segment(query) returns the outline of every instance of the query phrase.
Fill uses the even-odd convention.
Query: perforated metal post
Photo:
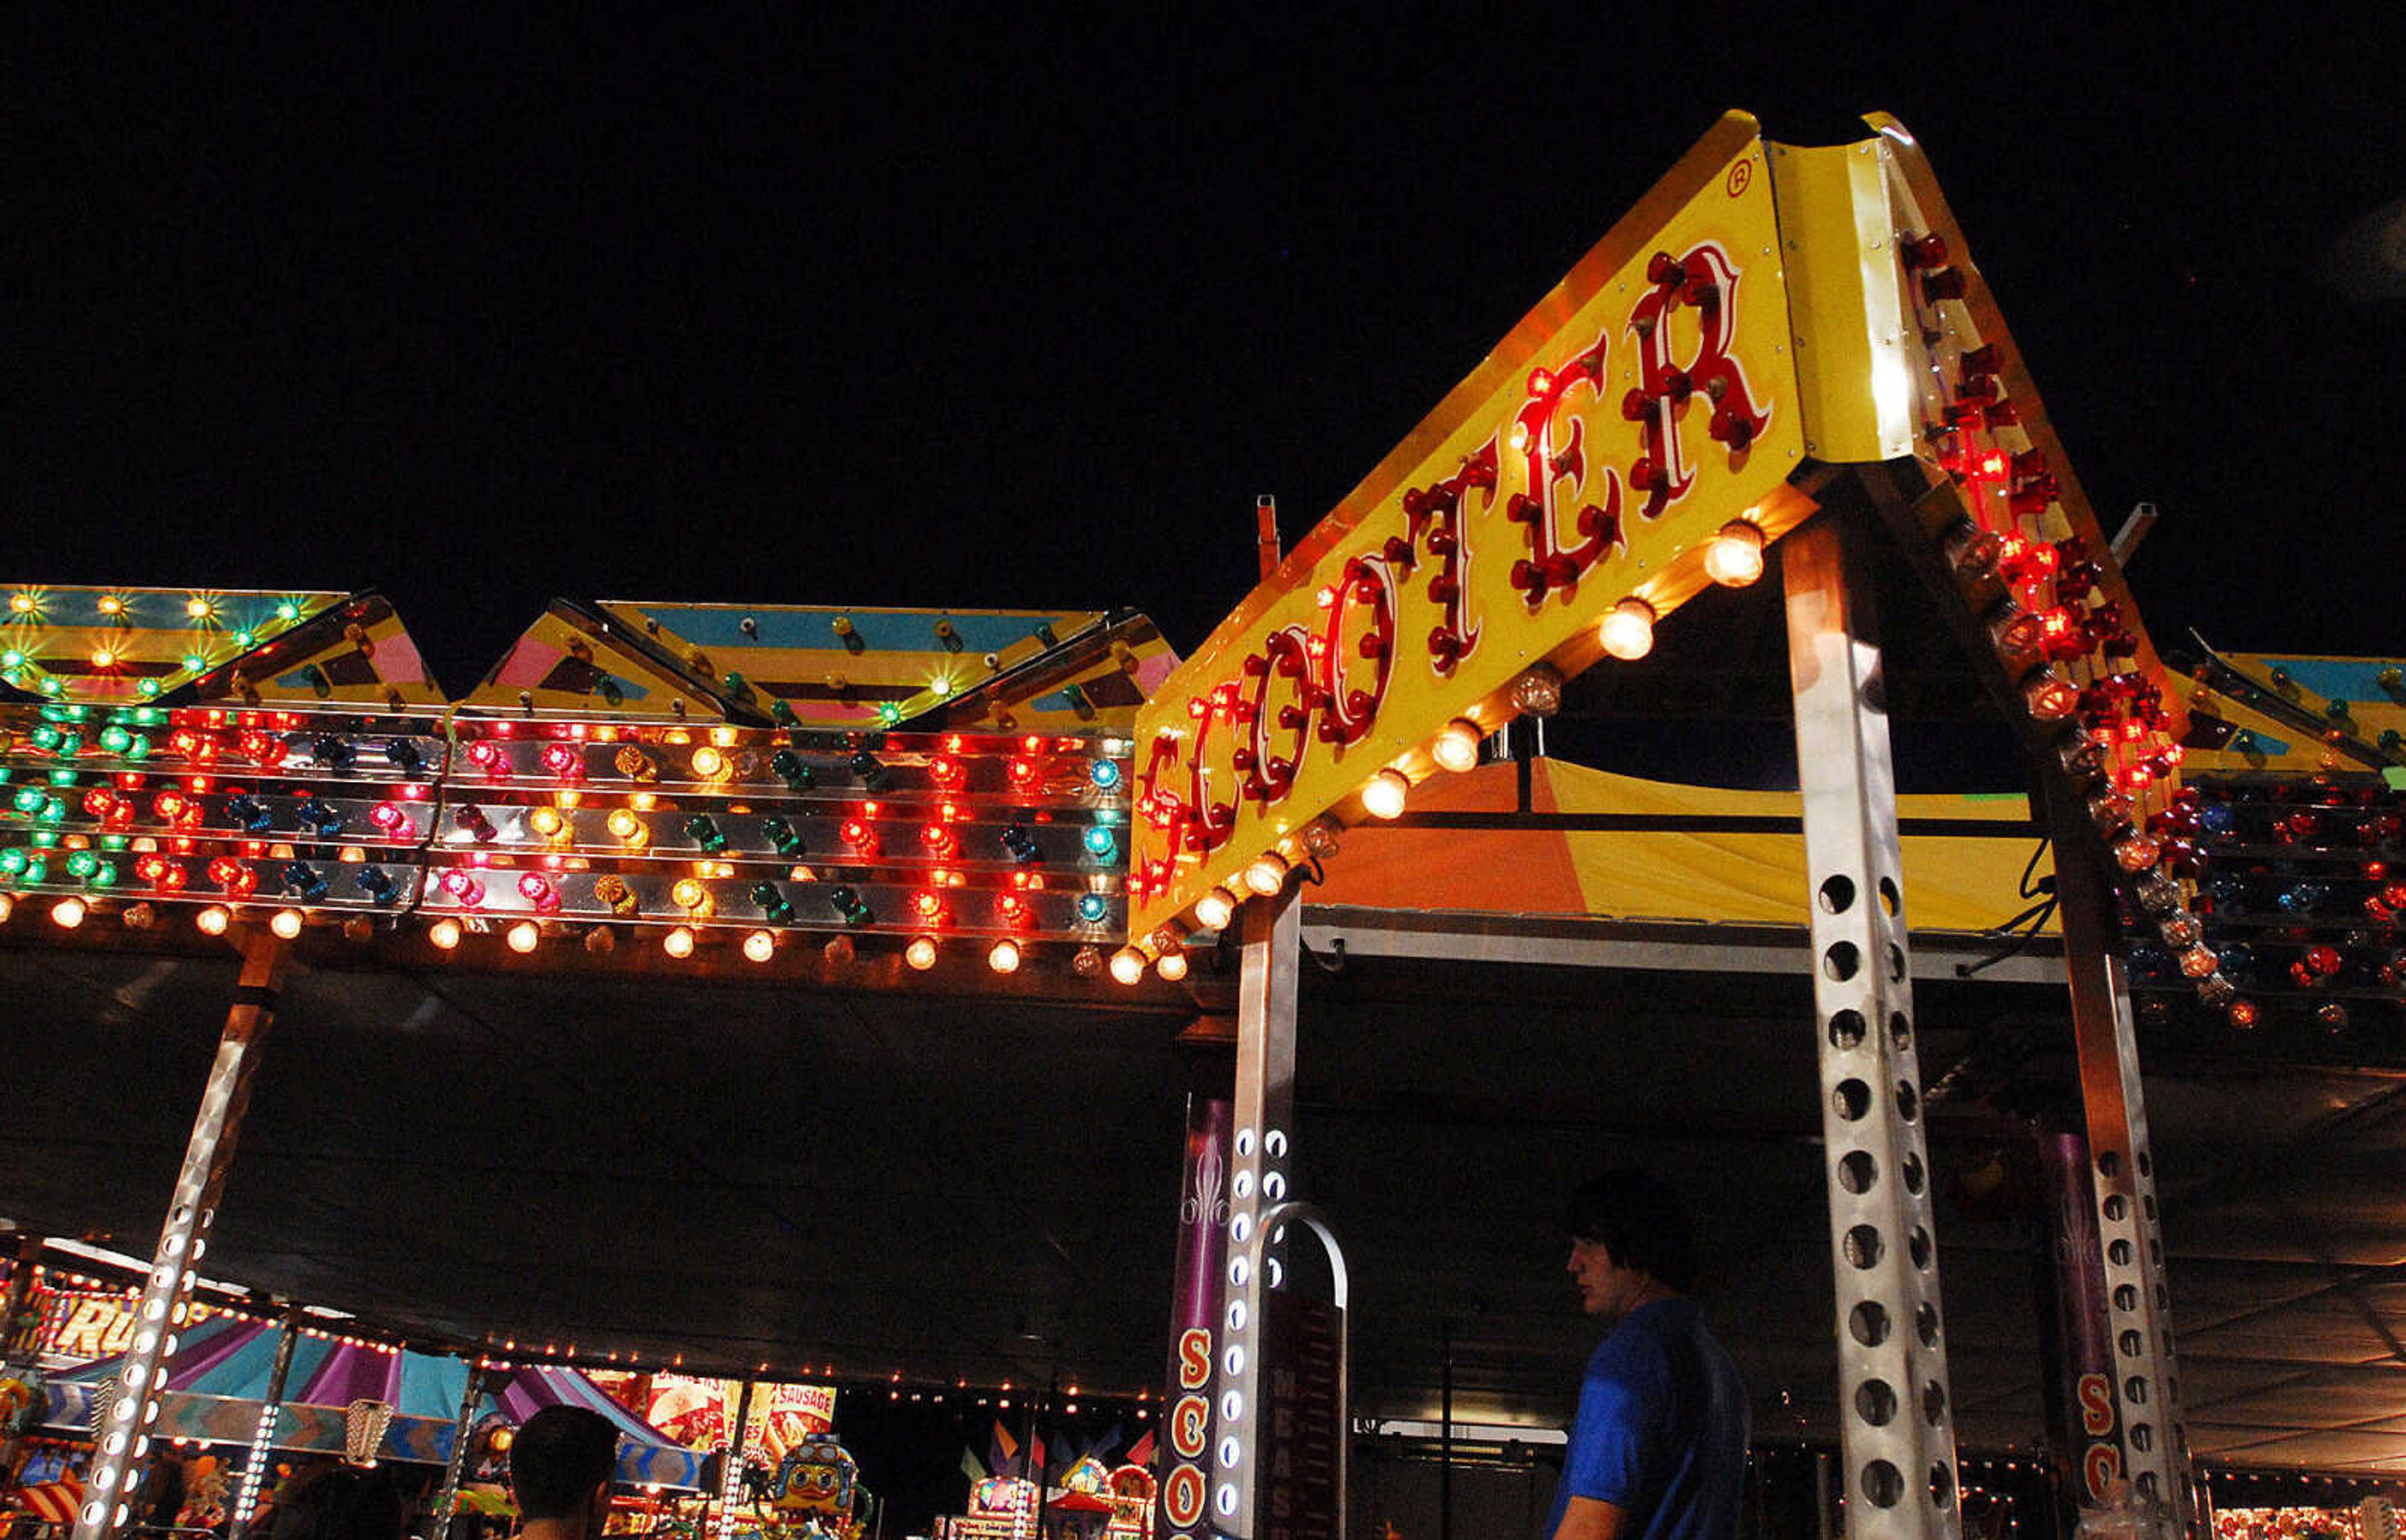
[[[1958,1483],[1913,1015],[1891,760],[1879,654],[1865,616],[1853,612],[1838,520],[1825,514],[1781,543],[1810,899],[1820,1085],[1835,1293],[1847,1531],[1849,1540],[1960,1535]]]
[[[1247,1540],[1255,1535],[1255,1459],[1259,1445],[1261,1297],[1278,1279],[1279,1259],[1267,1246],[1257,1271],[1253,1255],[1262,1211],[1288,1197],[1301,907],[1292,886],[1276,897],[1251,899],[1238,911],[1242,940],[1237,1018],[1238,1034],[1226,1284],[1215,1392],[1210,1519],[1217,1533]]]
[[[443,1483],[430,1516],[430,1540],[446,1540],[457,1505],[465,1465],[467,1450],[477,1409],[485,1393],[487,1375],[483,1364],[471,1363],[468,1367],[467,1379],[455,1420],[453,1440]]]
[[[2092,1177],[2101,1233],[2124,1475],[2139,1497],[2171,1517],[2184,1532],[2196,1533],[2198,1520],[2180,1402],[2160,1223],[2132,1011],[2124,965],[2112,952],[2114,899],[2096,854],[2097,840],[2088,820],[2051,796],[2047,807],[2057,855],[2057,880]],[[2099,1473],[2083,1473],[2097,1486]]]
[[[98,1448],[87,1476],[87,1499],[78,1511],[72,1540],[105,1540],[131,1518],[132,1476],[147,1449],[164,1388],[164,1371],[190,1314],[190,1294],[234,1151],[261,1045],[270,1025],[289,955],[286,943],[263,929],[247,936],[238,982],[190,1138],[157,1250],[137,1307],[134,1336],[116,1380],[120,1390],[98,1433]]]
[[[273,1442],[298,1339],[301,1307],[295,1304],[287,1307],[255,1428],[248,1459],[236,1492],[227,1540],[244,1540],[257,1509],[260,1493],[273,1458]]]

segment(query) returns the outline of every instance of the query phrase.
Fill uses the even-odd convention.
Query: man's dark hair
[[[610,1481],[615,1474],[618,1429],[608,1419],[587,1408],[555,1405],[537,1411],[517,1432],[510,1447],[509,1464],[512,1487],[523,1519],[532,1520],[566,1518],[597,1485]]]
[[[1646,1273],[1682,1294],[1695,1288],[1697,1269],[1693,1235],[1685,1206],[1676,1192],[1652,1174],[1632,1166],[1611,1169],[1579,1186],[1568,1204],[1566,1226],[1575,1237],[1601,1243],[1615,1264]]]

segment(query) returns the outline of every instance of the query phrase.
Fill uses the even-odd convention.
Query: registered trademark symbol
[[[1751,158],[1738,161],[1729,168],[1726,180],[1726,191],[1732,199],[1740,196],[1749,186],[1753,173]]]

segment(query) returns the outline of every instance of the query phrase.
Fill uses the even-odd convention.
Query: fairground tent
[[[442,1464],[449,1459],[470,1365],[457,1358],[361,1346],[304,1334],[296,1342],[274,1442],[278,1448],[338,1452],[344,1448],[344,1408],[354,1400],[386,1401],[396,1409],[381,1449],[386,1458]],[[168,1435],[247,1446],[254,1435],[281,1331],[273,1323],[220,1315],[202,1321],[188,1333],[168,1371],[169,1391],[161,1412],[162,1431]],[[620,1429],[619,1476],[623,1481],[699,1490],[701,1456],[674,1443],[605,1394],[580,1372],[564,1366],[521,1366],[493,1373],[476,1416],[497,1412],[516,1425],[547,1405],[583,1406],[608,1418]],[[47,1424],[56,1430],[88,1430],[98,1388],[121,1371],[120,1357],[92,1362],[50,1380]]]

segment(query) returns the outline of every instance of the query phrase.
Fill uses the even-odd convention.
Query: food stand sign
[[[1781,250],[1763,143],[1752,117],[1728,114],[1289,557],[1155,693],[1137,724],[1138,812],[1129,882],[1132,942],[1144,954],[1169,950],[1200,899],[1241,896],[1248,867],[1275,876],[1313,855],[1315,819],[1347,823],[1430,770],[1440,734],[1490,733],[1515,713],[1513,685],[1540,661],[1569,674],[1613,650],[1645,646],[1653,623],[1705,585],[1705,552],[1735,521],[1767,543],[1810,515],[1814,504],[1788,483],[1805,455]]]

